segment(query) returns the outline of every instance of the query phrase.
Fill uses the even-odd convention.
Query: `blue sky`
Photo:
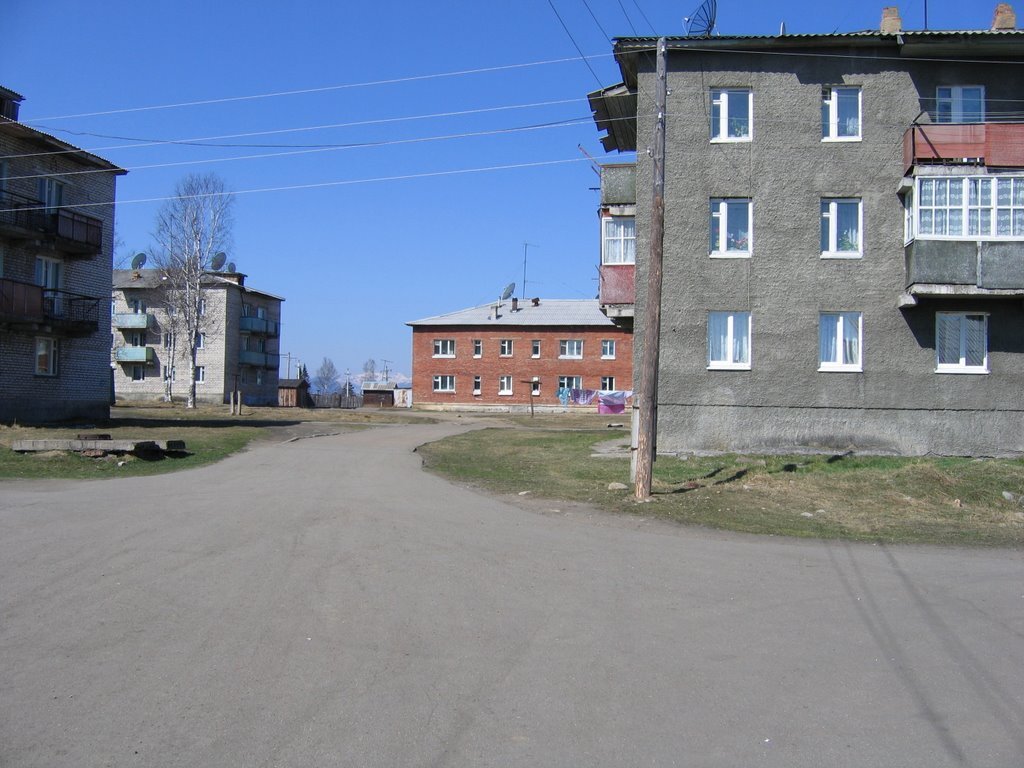
[[[237,194],[232,259],[250,285],[285,297],[281,350],[315,370],[325,356],[356,373],[369,357],[401,374],[409,374],[411,330],[403,322],[490,301],[513,280],[522,296],[524,242],[527,255],[527,296],[593,298],[598,288],[597,177],[578,146],[599,160],[605,158],[585,100],[587,92],[619,81],[608,37],[684,33],[683,20],[699,3],[646,0],[553,0],[348,3],[317,0],[281,2],[4,0],[0,83],[26,96],[20,118],[133,171],[118,182],[118,259],[149,248],[157,202],[132,202],[166,197],[185,173],[217,172]],[[783,20],[789,33],[877,29],[884,0],[875,3],[719,0],[717,31],[721,34],[774,34]],[[996,0],[929,0],[930,28],[987,28]],[[923,28],[925,0],[901,4],[904,29]],[[138,140],[191,140],[219,146],[146,145]],[[327,145],[382,144],[338,149]]]

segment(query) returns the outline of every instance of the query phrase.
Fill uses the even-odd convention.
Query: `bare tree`
[[[370,358],[363,364],[363,381],[374,381],[376,376],[376,363],[374,359]]]
[[[162,278],[161,299],[165,309],[172,340],[170,353],[172,361],[179,348],[188,361],[188,388],[187,407],[194,408],[196,404],[196,352],[201,334],[211,330],[212,318],[207,318],[205,313],[206,295],[214,260],[218,254],[228,249],[231,237],[233,197],[217,174],[193,175],[187,176],[176,185],[174,197],[165,203],[158,213],[153,236],[158,246],[153,255],[154,263]],[[171,396],[171,377],[165,377],[165,399]]]
[[[335,391],[338,386],[339,373],[333,361],[329,358],[325,357],[313,378],[313,384],[319,393],[329,393]]]

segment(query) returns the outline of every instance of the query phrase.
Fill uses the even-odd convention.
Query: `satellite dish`
[[[227,265],[227,272],[232,274],[236,272],[236,266],[234,262],[229,262]]]
[[[131,267],[133,270],[137,270],[143,267],[147,260],[147,255],[140,252],[134,256],[131,262]]]
[[[500,300],[505,301],[511,296],[515,289],[516,285],[514,281],[506,286],[501,295]]]
[[[704,0],[704,2],[694,11],[692,15],[684,19],[687,36],[692,37],[710,37],[715,25],[716,20],[717,0]]]
[[[221,270],[224,265],[227,258],[225,252],[217,252],[213,257],[211,263],[211,267],[213,271],[217,271]]]

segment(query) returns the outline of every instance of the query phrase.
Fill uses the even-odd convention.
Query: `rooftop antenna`
[[[706,38],[710,37],[716,23],[717,0],[706,0],[689,16],[684,18],[684,25],[686,29],[686,36]]]
[[[223,267],[227,258],[226,254],[223,252],[217,252],[213,257],[211,261],[211,269],[216,272],[221,270]]]
[[[131,268],[134,270],[138,270],[142,268],[145,264],[147,260],[147,254],[140,252],[134,256],[131,262]]]
[[[381,360],[384,365],[382,372],[383,382],[386,383],[389,381],[389,371],[388,364],[394,361],[383,359]]]
[[[578,149],[584,156],[590,160],[592,169],[599,178],[601,174],[600,165],[590,153],[584,148],[582,144],[578,144]]]
[[[523,281],[521,287],[521,298],[525,301],[526,288],[527,278],[526,279],[527,271],[527,248],[532,247],[537,248],[537,245],[524,242],[523,277]]]

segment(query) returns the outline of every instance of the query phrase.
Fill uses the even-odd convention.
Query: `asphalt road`
[[[462,489],[422,472],[414,446],[459,430],[451,423],[391,427],[258,447],[213,467],[152,478],[0,484],[0,766],[388,766],[928,766],[1024,766],[1024,552],[897,548],[731,536],[543,504],[529,510]]]

